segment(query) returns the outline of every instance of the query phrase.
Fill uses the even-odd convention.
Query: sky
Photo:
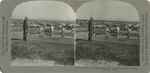
[[[119,21],[139,21],[139,16],[137,11],[133,6],[128,3],[117,1],[108,1],[100,0],[98,1],[93,1],[85,3],[79,7],[76,13],[74,11],[68,4],[62,2],[54,1],[31,1],[23,3],[17,6],[14,10],[12,14],[12,19],[24,19],[25,16],[28,16],[29,19],[49,20],[69,21],[75,21],[77,19],[88,19],[92,16],[95,20],[102,20]]]
[[[96,1],[92,2],[88,2],[84,4],[79,7],[76,13],[76,18],[79,19],[88,19],[92,16],[95,20],[110,20],[114,21],[112,20],[117,21],[139,21],[139,16],[137,11],[133,6],[128,3],[117,1]]]
[[[55,1],[29,1],[31,2],[26,2],[19,5],[15,8],[12,14],[12,19],[24,19],[25,15],[26,16],[30,19],[34,19],[45,20],[51,20],[66,21],[75,21],[76,17],[76,16],[73,9],[68,5],[66,3]]]

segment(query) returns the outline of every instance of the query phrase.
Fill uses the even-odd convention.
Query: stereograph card
[[[0,4],[0,71],[3,73],[117,73],[149,73],[150,71],[149,63],[150,55],[149,44],[150,40],[149,36],[150,10],[150,2],[146,0],[3,0]]]

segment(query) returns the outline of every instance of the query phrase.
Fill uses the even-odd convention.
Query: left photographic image
[[[11,66],[74,66],[74,51],[75,25],[76,15],[73,9],[67,4],[62,2],[56,1],[28,1],[30,2],[25,2],[18,5],[14,10],[12,14],[11,23]]]

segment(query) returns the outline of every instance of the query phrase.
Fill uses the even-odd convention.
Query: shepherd
[[[26,33],[27,28],[27,24],[28,18],[26,16],[23,22],[23,40],[26,41],[27,37],[27,31]]]
[[[92,38],[92,31],[93,19],[91,16],[89,21],[88,28],[88,32],[89,30],[88,37],[88,41],[91,42]]]

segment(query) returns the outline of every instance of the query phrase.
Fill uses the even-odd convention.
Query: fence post
[[[26,41],[27,37],[27,31],[26,33],[27,27],[27,22],[28,18],[26,16],[23,22],[23,40]]]
[[[91,16],[89,21],[88,28],[88,32],[89,30],[88,37],[88,41],[90,41],[91,43],[92,37],[92,30],[93,18]]]

